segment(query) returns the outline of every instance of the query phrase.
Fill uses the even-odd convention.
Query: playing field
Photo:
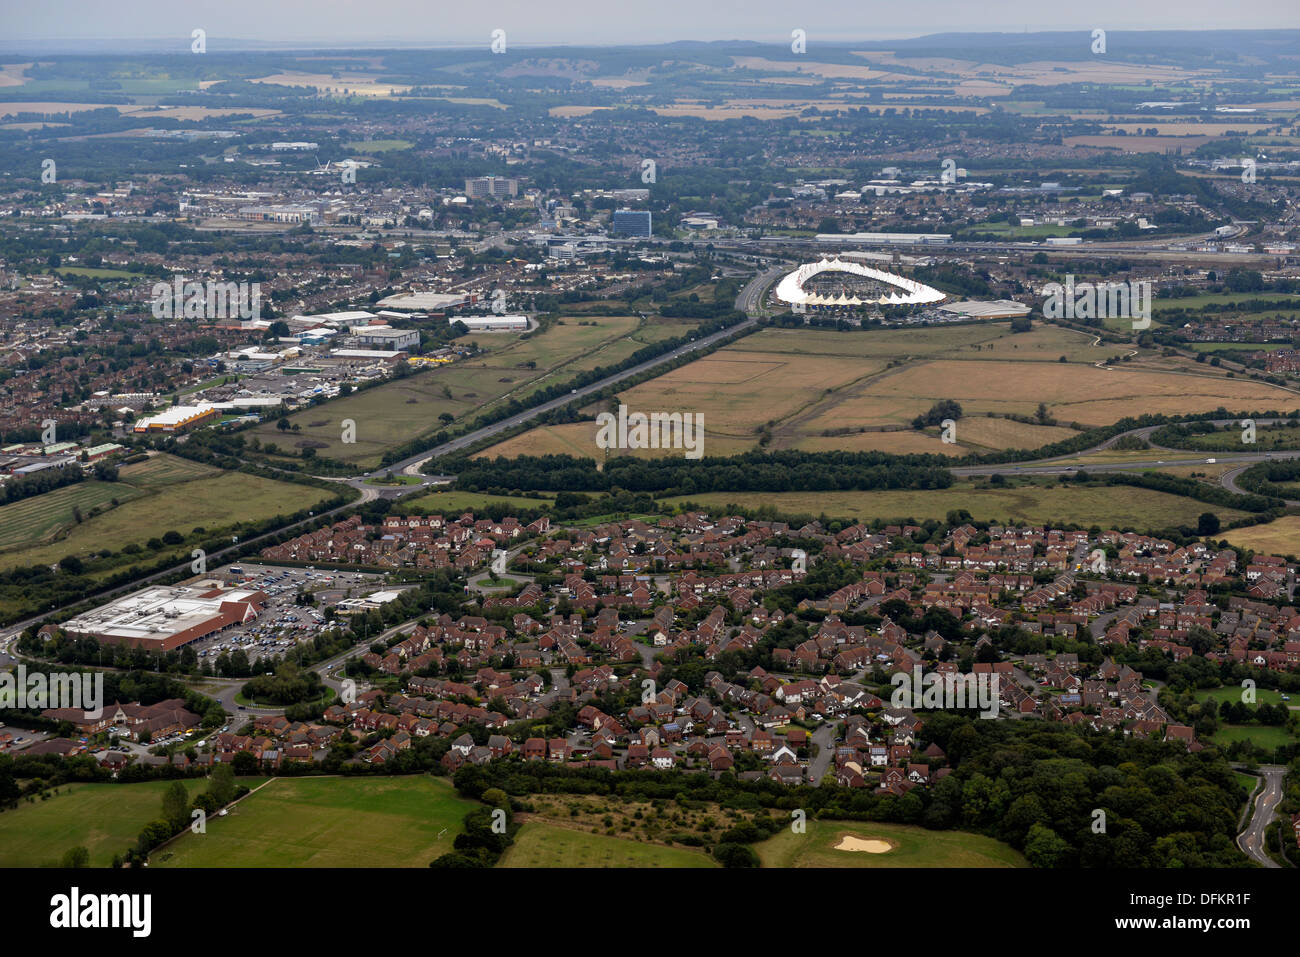
[[[1243,688],[1236,686],[1226,686],[1221,688],[1196,690],[1193,695],[1199,703],[1212,698],[1221,703],[1227,702],[1242,703]],[[1281,693],[1273,689],[1261,688],[1256,688],[1254,692],[1255,698],[1254,707],[1263,704],[1277,705],[1286,703],[1281,700]]]
[[[90,867],[108,867],[115,855],[123,854],[135,845],[137,836],[146,824],[160,816],[163,793],[171,781],[150,781],[130,784],[72,784],[61,787],[57,796],[31,803],[22,802],[15,810],[0,812],[0,867],[40,867],[59,860],[67,850],[83,845],[90,852]],[[186,779],[185,783],[191,797],[207,789],[207,779]],[[239,779],[240,783],[255,786],[262,779]]]
[[[837,821],[807,821],[805,834],[796,834],[788,829],[754,846],[764,867],[815,867],[922,868],[933,867],[956,868],[1024,867],[1028,865],[1021,854],[1009,846],[988,837],[957,831],[934,831],[907,825]],[[886,843],[892,847],[881,854],[863,850],[837,850],[836,845],[843,842],[851,845],[869,841]],[[844,842],[845,837],[857,839]]]
[[[1262,749],[1269,750],[1296,744],[1296,740],[1284,727],[1256,725],[1222,725],[1212,738],[1214,745],[1225,746],[1240,741],[1247,741]]]
[[[950,509],[966,509],[975,521],[1058,522],[1146,530],[1195,523],[1200,514],[1210,509],[1226,522],[1245,513],[1212,506],[1184,497],[1133,487],[1030,485],[1001,488],[960,483],[943,490],[905,490],[763,493],[725,492],[699,494],[669,500],[676,504],[689,501],[724,515],[729,503],[752,509],[770,503],[781,515],[825,515],[869,521],[876,518],[886,521],[944,519]]]
[[[700,850],[674,847],[603,835],[588,833],[538,821],[529,821],[520,828],[514,843],[502,857],[499,866],[508,868],[561,867],[597,868],[602,867],[674,868],[709,867],[718,866],[713,859]]]
[[[224,472],[163,454],[122,469],[116,483],[84,482],[2,507],[0,512],[0,570],[22,565],[52,564],[71,554],[88,561],[103,549],[118,551],[131,542],[141,546],[171,530],[189,537],[197,527],[205,530],[198,538],[236,530],[247,524],[307,509],[332,497],[328,491],[237,472]],[[188,541],[156,551],[145,549],[134,560],[156,560],[165,553],[177,559],[188,558],[194,545]],[[79,506],[84,519],[77,524],[71,510]],[[95,505],[105,509],[93,517],[89,513]],[[112,570],[96,567],[94,575]]]
[[[187,834],[150,860],[153,867],[423,867],[450,850],[466,813],[478,805],[458,797],[449,782],[422,775],[401,777],[342,778],[334,777],[278,778],[237,805],[227,817],[210,819],[206,835]]]

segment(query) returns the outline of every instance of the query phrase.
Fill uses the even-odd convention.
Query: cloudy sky
[[[1051,3],[1035,0],[696,0],[301,0],[0,0],[0,47],[13,51],[28,43],[148,40],[174,42],[178,50],[188,49],[191,30],[204,28],[212,50],[218,39],[343,45],[393,43],[441,46],[486,42],[493,29],[504,29],[511,44],[648,43],[682,40],[745,40],[787,42],[792,28],[805,29],[810,44],[818,40],[890,39],[938,32],[1169,29],[1247,29],[1300,27],[1300,4],[1295,0],[1252,0],[1228,4],[1220,0],[1093,0],[1087,3]]]

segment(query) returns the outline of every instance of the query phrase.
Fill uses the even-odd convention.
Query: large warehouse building
[[[118,644],[161,652],[173,650],[233,626],[245,624],[259,616],[267,601],[267,596],[260,591],[251,589],[226,589],[215,583],[206,582],[190,586],[155,586],[131,594],[65,622],[62,627],[69,634],[80,637],[93,637],[105,644]]]
[[[175,406],[159,414],[139,419],[132,430],[137,433],[171,433],[182,432],[220,417],[220,410],[211,405],[205,404],[196,406]]]

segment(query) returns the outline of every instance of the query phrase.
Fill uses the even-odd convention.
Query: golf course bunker
[[[842,835],[838,843],[833,846],[835,850],[881,854],[893,850],[895,845],[891,842],[883,839],[865,838],[847,834]]]

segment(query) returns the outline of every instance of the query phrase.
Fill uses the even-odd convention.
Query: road
[[[691,341],[667,353],[573,390],[568,395],[563,395],[404,459],[376,471],[380,473],[388,471],[419,475],[421,466],[427,461],[462,450],[480,441],[621,382],[687,355],[709,348],[721,340],[753,327],[761,317],[764,291],[774,280],[788,271],[789,267],[784,265],[769,269],[750,280],[742,289],[736,298],[736,308],[750,317],[719,332]],[[433,476],[433,481],[450,481],[453,476]],[[351,481],[363,480],[364,476]]]
[[[1266,854],[1265,831],[1272,821],[1277,807],[1282,797],[1282,787],[1285,768],[1277,765],[1262,765],[1258,768],[1263,779],[1263,786],[1254,798],[1253,813],[1245,829],[1238,835],[1237,844],[1242,851],[1266,868],[1277,868],[1281,866]]]
[[[988,476],[993,474],[1014,475],[1054,475],[1075,473],[1081,470],[1089,473],[1134,471],[1173,465],[1188,466],[1211,464],[1233,464],[1239,466],[1220,474],[1221,487],[1238,494],[1250,494],[1236,484],[1236,479],[1249,465],[1269,461],[1279,461],[1300,458],[1300,450],[1283,450],[1268,452],[1216,452],[1203,458],[1175,458],[1187,454],[1186,450],[1171,449],[1152,443],[1156,451],[1168,451],[1170,457],[1108,463],[1065,465],[1111,448],[1124,437],[1138,437],[1150,442],[1151,433],[1164,426],[1146,426],[1120,433],[1088,449],[1051,458],[989,465],[950,468],[951,473],[958,477]],[[1289,420],[1280,419],[1256,419],[1256,427]],[[1239,419],[1207,420],[1218,426],[1239,423]],[[1300,500],[1285,500],[1288,506],[1300,506]]]
[[[89,599],[107,600],[111,597],[137,590],[143,586],[169,576],[190,570],[193,564],[187,559],[171,567],[135,580],[128,584],[115,586],[84,594],[74,604],[49,609],[22,621],[0,628],[0,650],[7,650],[11,639],[30,626],[62,613]],[[363,486],[359,499],[307,517],[299,521],[247,539],[206,555],[207,565],[214,569],[228,556],[238,557],[239,550],[304,526],[323,518],[331,516],[378,498],[379,492],[372,486]],[[5,660],[0,657],[0,667],[4,666]]]

